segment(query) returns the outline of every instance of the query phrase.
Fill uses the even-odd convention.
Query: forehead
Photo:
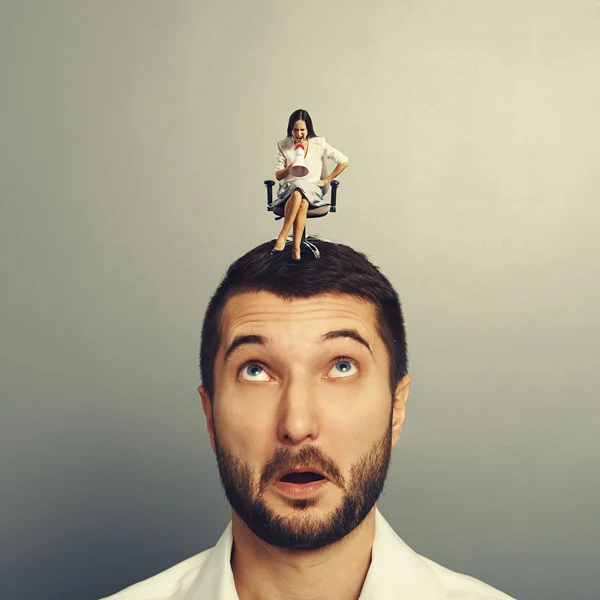
[[[223,311],[221,321],[221,345],[225,344],[236,336],[251,333],[264,333],[273,338],[290,336],[296,338],[309,336],[314,337],[333,329],[350,328],[355,329],[374,344],[378,337],[376,308],[372,303],[350,295],[328,293],[300,299],[284,299],[265,291],[238,293],[228,300]]]
[[[306,128],[306,124],[305,121],[301,120],[299,120],[295,122],[293,127],[297,129],[301,129]]]

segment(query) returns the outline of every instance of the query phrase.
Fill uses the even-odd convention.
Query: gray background
[[[147,577],[215,543],[228,519],[196,389],[199,330],[207,300],[231,260],[280,230],[266,211],[262,179],[272,177],[273,153],[294,108],[309,109],[317,132],[350,157],[351,166],[341,177],[338,213],[310,224],[310,231],[363,249],[389,276],[401,294],[407,319],[413,381],[407,422],[380,508],[401,536],[416,550],[453,569],[469,573],[523,600],[590,600],[597,597],[599,481],[593,474],[600,446],[597,383],[599,348],[600,3],[590,0],[446,0],[310,2],[117,1],[3,2],[0,21],[1,109],[1,246],[0,597],[9,600],[92,600]]]

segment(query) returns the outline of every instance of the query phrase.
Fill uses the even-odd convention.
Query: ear
[[[408,398],[411,379],[411,375],[407,375],[398,382],[395,391],[393,401],[392,428],[392,447],[393,449],[399,440],[406,414],[406,405]]]
[[[208,394],[203,386],[199,386],[198,391],[201,397],[203,410],[205,414],[207,430],[209,434],[212,448],[214,453],[216,453],[214,430],[213,409],[212,402]]]

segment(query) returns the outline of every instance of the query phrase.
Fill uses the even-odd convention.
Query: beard
[[[351,467],[348,481],[345,480],[335,462],[315,446],[305,445],[296,451],[286,448],[279,448],[265,467],[261,476],[257,478],[255,470],[220,444],[215,431],[216,458],[222,485],[226,496],[232,508],[254,534],[268,544],[282,548],[314,550],[330,545],[342,539],[360,525],[372,509],[382,492],[390,465],[392,432],[391,420],[383,436]],[[309,465],[320,470],[327,475],[331,483],[344,489],[344,495],[338,506],[328,514],[321,517],[305,513],[319,501],[315,498],[286,501],[295,509],[291,516],[278,516],[266,503],[264,492],[276,473],[299,465]]]

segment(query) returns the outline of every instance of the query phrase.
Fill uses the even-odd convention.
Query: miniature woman
[[[349,164],[347,157],[329,145],[324,137],[319,137],[315,134],[311,118],[306,110],[298,109],[290,116],[287,129],[287,137],[277,143],[275,175],[280,184],[277,194],[272,206],[284,206],[284,218],[282,228],[271,253],[283,252],[290,229],[293,224],[293,238],[292,259],[300,260],[300,246],[307,213],[310,209],[330,205],[325,199],[331,180],[335,179]],[[294,176],[290,170],[302,148],[304,153],[304,163],[309,172],[303,176]],[[330,159],[337,164],[334,169],[328,176],[326,159]]]

